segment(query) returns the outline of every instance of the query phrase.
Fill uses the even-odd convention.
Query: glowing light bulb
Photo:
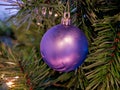
[[[7,82],[6,83],[8,87],[12,87],[14,83],[11,81]]]
[[[58,17],[58,14],[56,12],[54,16],[57,17]]]
[[[20,76],[17,76],[13,78],[17,79],[20,78],[18,77]]]
[[[3,79],[5,75],[3,73],[1,76],[2,80]]]
[[[45,7],[43,7],[42,9],[42,13],[45,17],[46,13],[47,8]]]
[[[40,26],[42,24],[38,22],[37,21],[37,25]]]
[[[49,15],[52,15],[52,11],[49,11]]]

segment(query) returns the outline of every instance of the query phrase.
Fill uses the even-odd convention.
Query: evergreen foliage
[[[73,71],[67,73],[59,72],[55,71],[47,66],[43,61],[39,51],[39,44],[42,37],[46,30],[51,27],[59,23],[60,23],[64,11],[68,9],[66,0],[21,0],[23,1],[18,3],[20,10],[15,17],[11,17],[7,22],[12,23],[12,28],[14,33],[15,33],[16,39],[12,40],[13,46],[9,48],[4,41],[1,41],[0,48],[0,76],[2,77],[3,74],[7,77],[11,78],[17,75],[20,77],[18,81],[14,82],[16,86],[9,90],[120,90],[120,10],[119,12],[120,4],[120,0],[70,0],[70,7],[71,17],[73,24],[83,30],[87,37],[89,42],[89,54],[84,63],[77,69]],[[9,28],[5,28],[0,25],[0,35],[6,35],[5,32],[9,30]],[[3,82],[5,82],[5,78],[0,81],[0,88],[3,88]],[[42,12],[44,8],[43,7],[47,8],[45,16]],[[49,11],[52,11],[52,15],[49,15]],[[9,35],[10,39],[13,34]],[[55,15],[56,14],[59,16],[55,17]]]

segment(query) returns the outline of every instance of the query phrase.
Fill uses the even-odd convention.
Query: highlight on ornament
[[[87,56],[88,52],[88,42],[86,37],[82,30],[76,27],[71,24],[70,15],[70,13],[65,11],[64,16],[61,21],[61,24],[56,25],[51,28],[44,34],[40,43],[40,51],[43,58],[43,59],[48,66],[57,71],[66,72],[68,72],[76,69],[83,63]]]

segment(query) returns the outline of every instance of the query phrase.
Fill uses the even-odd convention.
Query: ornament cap
[[[71,25],[70,12],[66,12],[65,11],[64,16],[61,21],[61,24],[66,25],[66,26]]]

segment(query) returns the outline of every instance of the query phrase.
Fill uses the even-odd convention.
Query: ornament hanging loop
[[[70,12],[64,12],[64,16],[61,21],[61,24],[66,25],[66,26],[71,25]]]
[[[64,12],[64,18],[69,18],[70,20],[70,12]]]
[[[71,25],[70,12],[69,7],[70,9],[69,4],[69,0],[67,2],[68,11],[64,12],[63,19],[62,17],[61,24],[66,25],[66,26]]]

